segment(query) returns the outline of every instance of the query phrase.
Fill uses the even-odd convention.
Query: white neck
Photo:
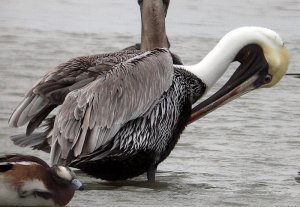
[[[217,81],[225,72],[239,51],[245,46],[249,44],[260,44],[260,45],[264,42],[269,42],[268,38],[262,33],[266,30],[271,33],[272,36],[273,31],[264,28],[254,27],[241,27],[230,32],[226,34],[206,57],[202,61],[197,64],[190,66],[182,66],[187,70],[193,73],[205,83],[208,89],[212,87]]]

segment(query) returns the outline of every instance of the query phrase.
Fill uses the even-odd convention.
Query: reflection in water
[[[300,169],[299,155],[300,138],[299,79],[287,75],[275,88],[255,91],[223,107],[186,128],[178,144],[167,160],[160,165],[156,183],[146,183],[144,175],[132,180],[113,183],[98,180],[79,174],[80,179],[86,183],[88,191],[78,192],[69,206],[170,206],[294,206],[300,202],[299,184],[294,179]],[[30,154],[49,160],[48,154],[14,146],[8,139],[9,135],[24,132],[25,128],[17,129],[8,128],[7,121],[12,111],[20,101],[23,95],[46,71],[71,58],[84,55],[115,51],[139,41],[140,26],[138,8],[135,1],[118,0],[114,1],[94,0],[80,2],[75,0],[43,2],[36,0],[28,0],[25,5],[22,0],[2,0],[0,10],[0,153],[15,152]],[[186,65],[194,63],[206,54],[226,32],[238,26],[247,25],[265,26],[275,30],[285,39],[290,52],[291,60],[289,72],[299,72],[300,64],[300,48],[299,27],[300,5],[298,1],[281,0],[267,1],[230,1],[226,2],[202,0],[188,1],[172,0],[167,19],[167,28],[173,51],[181,56]]]

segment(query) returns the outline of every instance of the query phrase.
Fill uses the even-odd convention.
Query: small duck
[[[0,156],[0,206],[64,206],[70,202],[76,190],[83,190],[83,185],[76,177],[75,173],[69,167],[55,165],[51,167],[44,161],[39,158],[34,156],[15,154],[10,154],[8,155]]]

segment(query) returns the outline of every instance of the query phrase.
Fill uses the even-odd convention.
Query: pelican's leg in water
[[[153,166],[152,166],[148,169],[147,174],[147,178],[149,182],[154,182],[155,180],[155,174],[157,169],[157,165]]]

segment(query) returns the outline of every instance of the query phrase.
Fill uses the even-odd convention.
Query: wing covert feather
[[[23,100],[12,114],[9,121],[9,125],[12,127],[19,127],[29,122],[26,134],[28,135],[32,133],[41,123],[55,107],[62,104],[67,94],[70,92],[81,88],[93,81],[99,76],[103,75],[112,68],[112,66],[120,62],[140,54],[140,51],[121,51],[114,53],[108,53],[97,55],[77,57],[70,60],[65,63],[61,64],[46,74],[34,85],[32,89],[27,92]]]
[[[71,156],[75,156],[85,155],[92,152],[97,148],[106,144],[111,141],[114,136],[123,125],[129,121],[141,116],[149,111],[163,93],[168,90],[172,83],[174,73],[172,59],[168,50],[164,49],[156,49],[115,65],[113,70],[110,70],[106,75],[101,77],[82,88],[74,91],[68,94],[56,118],[52,139],[53,143],[58,142],[62,151],[61,159],[66,159],[73,153]],[[68,126],[76,126],[75,132],[80,132],[74,137],[67,137],[69,133],[63,133],[68,130]],[[54,154],[51,155],[53,161],[60,159]],[[75,124],[70,122],[77,122]]]

